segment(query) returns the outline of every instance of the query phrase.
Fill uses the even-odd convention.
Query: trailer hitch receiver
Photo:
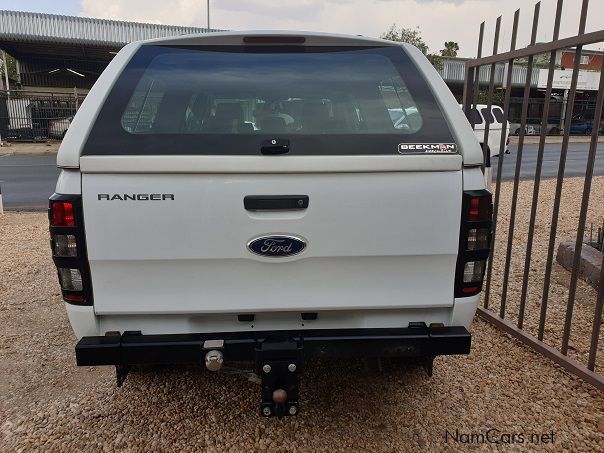
[[[261,379],[261,414],[266,417],[273,416],[296,415],[299,411],[299,398],[298,375],[302,367],[302,339],[288,338],[267,338],[257,343],[255,350],[256,373]]]

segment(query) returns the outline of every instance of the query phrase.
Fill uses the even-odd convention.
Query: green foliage
[[[383,39],[392,41],[408,43],[413,45],[419,49],[428,59],[436,69],[442,69],[443,64],[440,56],[434,54],[430,54],[428,45],[424,41],[419,27],[413,28],[398,27],[396,24],[393,24],[388,31],[379,36]]]
[[[438,55],[434,54],[428,54],[426,57],[434,67],[435,69],[439,70],[443,69],[443,64],[442,57]]]
[[[8,71],[8,75],[11,80],[18,80],[18,77],[16,67],[16,62],[14,58],[10,55],[5,53],[7,61]],[[5,66],[3,61],[0,61],[0,75],[4,82]]]
[[[503,106],[504,101],[505,91],[496,89],[493,94],[492,101],[492,105]],[[488,105],[489,97],[488,90],[479,90],[478,95],[478,99],[477,104],[483,104]]]
[[[448,41],[444,43],[444,49],[440,50],[440,52],[441,56],[448,57],[456,57],[458,52],[460,48],[458,43],[453,41]]]
[[[418,48],[424,55],[427,55],[429,50],[428,45],[424,41],[421,35],[421,31],[419,27],[413,28],[406,28],[402,27],[398,28],[396,24],[393,24],[388,31],[382,34],[380,38],[392,41],[403,42],[411,44]]]

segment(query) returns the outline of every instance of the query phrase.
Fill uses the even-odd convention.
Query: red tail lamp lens
[[[254,36],[245,36],[242,41],[247,44],[301,44],[305,43],[306,39],[304,36],[275,36],[271,35],[267,36],[261,36],[258,35]]]
[[[473,286],[471,287],[466,287],[462,288],[462,292],[467,295],[474,295],[480,292],[481,287],[479,286]]]
[[[74,213],[73,204],[70,202],[56,201],[52,203],[52,225],[55,226],[74,227],[75,225]]]
[[[470,205],[468,215],[468,221],[477,221],[490,220],[491,212],[490,197],[473,197],[470,201]]]
[[[64,300],[72,302],[84,302],[85,300],[84,296],[82,295],[64,294],[66,295],[63,295]]]

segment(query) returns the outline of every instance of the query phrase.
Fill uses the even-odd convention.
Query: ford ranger
[[[357,36],[282,32],[222,32],[129,43],[116,55],[90,91],[66,133],[56,160],[61,172],[49,208],[52,253],[69,320],[79,340],[74,351],[78,366],[115,365],[120,386],[130,366],[146,364],[198,364],[216,372],[229,361],[252,361],[261,383],[260,415],[297,415],[300,409],[299,378],[304,364],[316,359],[421,358],[430,374],[434,356],[470,353],[469,327],[479,300],[491,236],[491,199],[481,168],[483,155],[469,123],[446,85],[421,52],[411,45]]]

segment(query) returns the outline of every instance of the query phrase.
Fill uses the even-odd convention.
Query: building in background
[[[55,138],[63,131],[88,91],[117,52],[130,41],[195,33],[205,33],[218,30],[203,28],[130,22],[57,15],[0,10],[0,48],[15,59],[15,70],[9,83],[11,89],[0,91],[0,136],[5,139],[24,140]],[[557,133],[561,128],[565,103],[564,80],[569,79],[575,56],[575,49],[559,51],[555,63],[560,68],[555,80],[548,132]],[[600,70],[603,52],[583,50],[575,113],[589,112],[595,104],[597,86],[593,86],[594,74],[588,71]],[[535,67],[531,76],[528,118],[528,133],[538,133],[544,101],[545,85],[539,72],[548,72]],[[527,71],[526,62],[518,61],[514,66],[512,76],[510,115],[511,133],[519,132],[521,106]],[[442,57],[442,65],[439,72],[457,99],[461,102],[465,73],[465,58]],[[505,64],[497,64],[495,68],[495,87],[503,100],[503,87],[508,69]],[[490,65],[480,69],[480,89],[486,93],[490,77]]]
[[[602,51],[582,49],[579,70],[588,71],[600,71],[602,66],[602,59],[604,58],[604,54]],[[563,50],[557,52],[556,63],[560,68],[567,69],[572,69],[574,66],[574,62],[576,54],[576,50],[573,48],[571,49]]]
[[[93,84],[115,54],[129,42],[146,39],[212,31],[204,28],[129,22],[80,17],[0,10],[0,48],[16,59],[18,82],[22,89],[42,91],[63,91],[74,88],[85,93]]]
[[[3,77],[3,89],[0,93],[0,138],[11,140],[42,140],[48,138],[61,138],[82,100],[110,61],[121,48],[132,41],[212,31],[204,28],[129,22],[47,14],[0,10],[0,49],[15,59],[15,65],[7,88]]]

